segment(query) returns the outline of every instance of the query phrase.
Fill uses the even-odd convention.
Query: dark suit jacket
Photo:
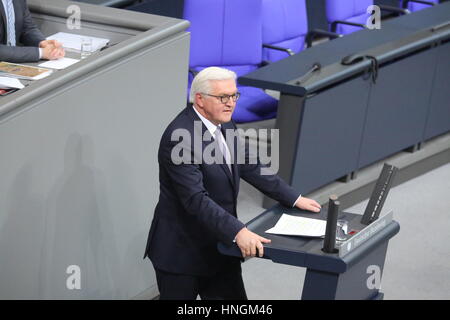
[[[223,256],[217,250],[218,241],[232,243],[238,231],[245,225],[237,219],[237,201],[240,177],[245,180],[267,195],[279,201],[284,205],[291,207],[300,194],[275,175],[264,176],[260,175],[260,164],[233,164],[232,174],[225,164],[173,164],[171,157],[172,150],[181,140],[171,141],[172,132],[177,129],[186,129],[194,140],[194,121],[201,121],[190,104],[171,122],[161,138],[158,155],[159,167],[160,195],[155,211],[149,234],[144,258],[148,256],[156,268],[169,272],[193,275],[210,275],[218,271],[223,267],[240,263],[239,259]],[[222,125],[222,129],[236,129],[233,121]],[[200,136],[208,129],[202,122]],[[187,148],[182,150],[193,154],[195,148]],[[236,163],[236,142],[232,154]],[[206,147],[210,142],[202,142],[202,150]]]
[[[16,39],[16,44],[21,44],[24,46],[7,46],[7,27],[6,16],[2,1],[0,1],[0,61],[15,62],[34,62],[39,60],[39,51],[38,46],[40,41],[45,40],[45,37],[33,22],[25,0],[14,0],[15,21]]]

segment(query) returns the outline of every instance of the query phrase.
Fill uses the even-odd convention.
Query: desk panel
[[[422,141],[426,122],[430,95],[433,83],[432,82],[436,60],[436,50],[427,50],[406,58],[388,64],[380,68],[377,83],[372,85],[360,156],[358,167],[363,167]]]
[[[370,87],[370,81],[361,75],[353,79],[341,84],[314,94],[305,100],[303,114],[298,134],[298,145],[292,177],[292,186],[302,194],[306,194],[319,187],[352,172],[357,169],[359,150],[362,138]]]
[[[427,124],[424,137],[425,140],[444,133],[450,130],[450,86],[449,82],[450,68],[450,41],[440,47],[435,49],[438,51],[437,56],[437,60],[435,74],[433,82],[433,88],[431,98]]]

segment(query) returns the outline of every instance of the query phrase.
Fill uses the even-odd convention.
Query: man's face
[[[226,103],[222,103],[220,98],[214,96],[222,96],[226,95],[230,96],[237,93],[237,87],[234,79],[230,79],[228,80],[210,80],[211,90],[209,94],[213,96],[197,93],[195,99],[197,109],[202,115],[213,123],[217,125],[231,121],[232,114],[237,103],[230,97]]]

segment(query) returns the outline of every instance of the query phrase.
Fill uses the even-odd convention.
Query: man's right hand
[[[258,251],[259,257],[262,257],[264,252],[263,243],[270,243],[271,240],[262,237],[244,227],[244,228],[240,230],[237,234],[235,239],[237,244],[241,251],[243,257],[255,257]]]

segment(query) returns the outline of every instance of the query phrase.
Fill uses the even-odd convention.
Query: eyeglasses
[[[240,92],[236,92],[235,94],[231,95],[220,95],[222,96],[213,95],[205,93],[201,93],[204,95],[205,95],[217,98],[219,99],[221,103],[225,104],[229,102],[230,98],[231,98],[233,102],[235,102],[239,99],[240,95]]]

